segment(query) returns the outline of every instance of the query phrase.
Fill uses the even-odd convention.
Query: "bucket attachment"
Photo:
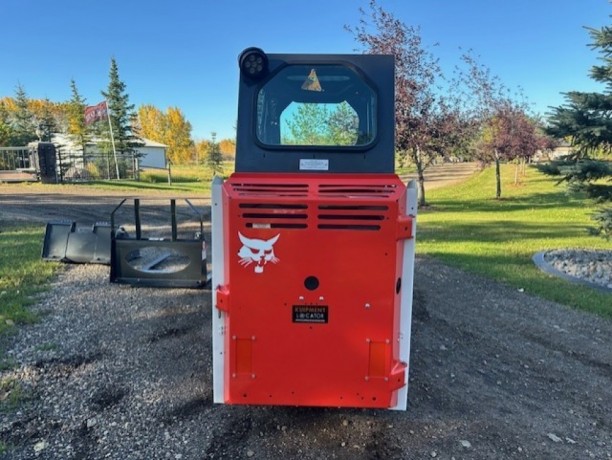
[[[171,229],[171,236],[167,238],[163,237],[143,237],[140,210],[140,199],[134,199],[134,215],[135,235],[131,236],[125,233],[113,235],[110,241],[111,247],[111,262],[110,281],[114,283],[120,283],[138,286],[184,288],[203,288],[209,280],[206,263],[206,243],[203,236],[203,217],[189,201],[185,200],[194,215],[198,219],[199,229],[192,239],[178,237],[176,213],[176,200],[170,200]],[[115,229],[115,214],[126,202],[125,198],[113,211],[111,215],[111,228]]]

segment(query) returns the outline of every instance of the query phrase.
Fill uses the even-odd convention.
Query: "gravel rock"
[[[612,289],[612,250],[561,249],[557,250],[549,251],[544,254],[544,260],[554,268],[566,274],[595,284],[607,288]]]
[[[0,412],[0,441],[9,447],[5,457],[14,460],[38,459],[59,460],[216,459],[245,457],[250,449],[256,457],[274,460],[290,458],[389,459],[440,457],[462,448],[456,440],[471,436],[470,459],[506,458],[523,449],[533,458],[583,458],[585,445],[596,458],[606,458],[612,438],[606,421],[612,419],[612,410],[606,402],[612,400],[612,325],[608,321],[521,293],[512,288],[450,268],[429,259],[417,259],[408,412],[323,408],[225,406],[212,404],[211,351],[211,292],[206,290],[132,288],[108,283],[108,266],[66,265],[47,293],[40,296],[32,309],[42,316],[39,323],[17,327],[15,334],[3,337],[0,344],[11,367],[0,371],[0,378],[19,381],[24,398],[17,409]],[[580,444],[545,442],[532,435],[536,425],[546,433],[580,433]],[[35,453],[35,445],[44,440],[44,449]],[[440,353],[441,342],[448,350]]]

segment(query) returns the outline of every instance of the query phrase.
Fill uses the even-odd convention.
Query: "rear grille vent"
[[[321,230],[349,230],[378,231],[382,228],[378,225],[351,224],[320,224],[316,227]]]
[[[323,230],[353,230],[376,231],[380,230],[382,222],[388,219],[387,212],[389,206],[381,205],[321,205],[317,207],[319,208],[317,228]]]
[[[307,228],[307,220],[308,216],[307,211],[308,206],[304,204],[268,203],[241,203],[238,207],[245,211],[240,216],[246,221],[244,225],[248,228],[263,229],[274,229],[278,228],[289,229],[303,229]]]
[[[241,196],[249,195],[264,196],[302,197],[306,197],[308,193],[308,184],[287,184],[265,183],[236,183],[232,184],[233,190]]]
[[[362,185],[326,184],[320,184],[318,192],[323,196],[336,197],[376,198],[389,198],[396,190],[396,185],[390,184],[371,185],[369,184]]]

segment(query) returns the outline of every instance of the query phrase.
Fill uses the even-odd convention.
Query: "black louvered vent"
[[[294,197],[306,197],[308,193],[308,184],[287,184],[265,183],[232,183],[233,190],[241,196],[254,196],[252,195],[261,196]]]
[[[380,230],[383,222],[388,219],[388,206],[384,205],[341,205],[318,205],[318,216],[317,228],[323,230],[353,230],[376,231]]]
[[[390,184],[357,184],[353,185],[349,184],[320,184],[318,191],[322,196],[335,197],[377,198],[389,198],[396,190],[396,185]]]
[[[245,222],[246,228],[266,228],[303,229],[307,228],[307,220],[308,216],[307,212],[308,206],[304,204],[274,203],[240,203],[239,206],[242,212],[241,216]]]

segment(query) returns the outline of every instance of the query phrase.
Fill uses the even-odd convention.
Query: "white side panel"
[[[225,284],[225,263],[223,250],[224,246],[224,230],[223,195],[222,191],[223,181],[220,177],[215,177],[212,182],[211,220],[212,230],[211,238],[212,254],[212,333],[213,371],[213,402],[218,403],[224,403],[224,380],[225,342],[224,338],[226,314],[216,308],[217,302],[216,288]]]
[[[410,367],[409,363],[411,336],[412,307],[413,293],[415,252],[416,234],[416,219],[418,204],[418,195],[415,181],[411,180],[407,186],[406,214],[415,217],[413,220],[412,238],[404,240],[404,246],[402,268],[402,277],[400,299],[400,317],[399,360],[408,364],[405,375],[405,385],[398,392],[398,397],[397,404],[389,409],[398,410],[406,410],[407,405],[409,374]]]

